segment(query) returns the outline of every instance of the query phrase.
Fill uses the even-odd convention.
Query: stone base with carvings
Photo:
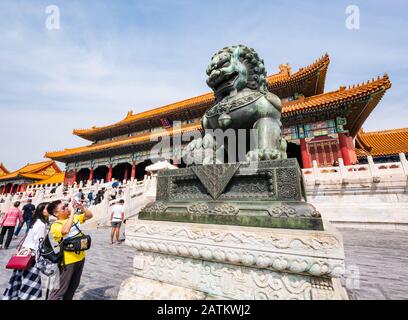
[[[158,175],[158,181],[156,202],[145,207],[139,214],[139,218],[143,220],[170,221],[209,224],[235,225],[268,228],[278,228],[316,230],[323,230],[323,223],[319,212],[310,204],[306,202],[304,187],[301,172],[296,159],[287,159],[283,160],[264,161],[249,163],[232,163],[194,166],[175,170],[160,171]]]
[[[308,300],[321,299],[348,299],[345,291],[340,284],[339,277],[344,273],[344,254],[341,235],[326,222],[324,226],[325,231],[269,228],[259,228],[225,225],[202,224],[141,220],[135,218],[128,220],[126,228],[126,243],[138,250],[134,259],[134,275],[122,283],[118,298],[123,299],[304,299]]]

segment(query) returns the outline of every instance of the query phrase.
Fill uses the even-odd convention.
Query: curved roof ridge
[[[125,117],[121,120],[112,124],[104,126],[93,126],[87,129],[74,129],[72,133],[81,136],[85,136],[94,131],[99,131],[108,130],[117,126],[140,119],[147,118],[151,116],[156,116],[162,113],[164,117],[166,111],[171,112],[188,106],[193,107],[198,104],[211,103],[215,100],[213,92],[209,92],[200,95],[185,99],[162,106],[147,110],[134,114],[133,111],[129,111]],[[320,68],[326,69],[330,61],[329,56],[326,52],[324,55],[305,67],[301,67],[294,73],[288,73],[282,69],[277,73],[267,76],[268,86],[271,88],[276,88],[286,84],[292,81],[296,81]],[[324,78],[321,82],[319,87],[324,87]]]
[[[383,77],[378,76],[377,79],[369,80],[366,82],[363,81],[361,84],[355,84],[348,87],[340,86],[339,89],[332,91],[323,93],[309,97],[307,97],[301,100],[297,100],[289,101],[284,105],[284,109],[291,107],[298,104],[301,105],[305,105],[311,101],[318,101],[322,103],[327,103],[328,99],[326,98],[332,97],[336,99],[346,95],[352,96],[353,95],[358,95],[363,89],[367,89],[367,91],[374,91],[382,87],[385,87],[382,89],[387,89],[391,87],[391,83],[387,74],[384,74]]]
[[[364,132],[364,131],[360,133],[364,136],[372,135],[383,134],[391,134],[396,133],[407,132],[408,134],[408,127],[404,127],[406,128],[398,128],[392,129],[380,130]]]

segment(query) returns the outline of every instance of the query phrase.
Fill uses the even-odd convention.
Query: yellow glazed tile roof
[[[356,144],[360,147],[355,149],[358,157],[366,157],[367,155],[376,156],[397,155],[400,153],[408,153],[408,128],[400,128],[402,129],[384,130],[385,131],[365,132],[361,129],[356,137]]]
[[[170,136],[180,131],[174,132],[172,128],[170,129],[163,129],[163,131],[154,132],[150,132],[122,139],[105,142],[101,143],[97,143],[82,147],[67,149],[62,151],[48,152],[45,155],[45,157],[56,159],[67,156],[86,153],[98,151],[126,145],[138,144],[142,142],[147,142],[152,140],[152,138],[157,138],[165,135],[166,131]],[[201,129],[201,122],[195,122],[195,123],[183,126],[182,125],[181,132],[186,132]]]
[[[357,99],[366,96],[379,90],[386,90],[391,87],[391,83],[387,74],[385,75],[358,85],[349,86],[348,88],[344,87],[340,87],[338,90],[317,95],[300,100],[290,101],[284,104],[283,109],[283,114],[295,112],[297,111],[318,109],[325,106],[341,103],[353,99]]]
[[[20,177],[24,177],[34,179],[39,179],[41,180],[46,178],[50,176],[47,176],[49,175],[38,173],[49,167],[55,165],[58,169],[58,171],[60,171],[53,160],[47,160],[49,161],[45,161],[37,163],[32,164],[28,164],[21,168],[13,172],[7,174],[0,177],[0,180],[7,180],[14,179]]]
[[[370,81],[357,85],[350,86],[350,88],[342,87],[338,90],[298,100],[287,102],[283,104],[282,116],[302,111],[319,109],[323,107],[344,102],[349,102],[359,98],[367,97],[370,94],[381,90],[385,90],[389,88],[391,84],[387,75],[382,76],[384,77],[379,77],[375,80]],[[103,150],[106,149],[149,141],[151,137],[163,135],[161,134],[151,134],[150,132],[144,134],[117,140],[100,143],[96,143],[83,147],[68,149],[62,151],[50,152],[46,153],[45,156],[52,159],[57,159],[69,156]],[[198,122],[184,127],[182,131],[189,131],[201,128],[201,124]]]
[[[5,167],[2,162],[1,164],[0,162],[0,177],[5,175],[9,173],[9,172]]]
[[[198,107],[204,104],[211,104],[215,102],[214,93],[207,93],[205,94],[153,109],[136,114],[131,111],[129,111],[126,117],[122,120],[116,123],[110,125],[99,127],[94,126],[89,129],[74,129],[73,134],[84,137],[91,134],[107,130],[146,118],[155,117],[174,111]],[[286,86],[290,86],[291,84],[301,80],[306,77],[323,70],[325,78],[325,72],[329,63],[329,57],[326,53],[324,56],[308,66],[300,69],[295,73],[292,74],[288,64],[279,65],[280,72],[276,74],[267,77],[268,84],[270,88],[274,89]]]
[[[35,183],[31,184],[32,185],[39,185],[54,184],[63,183],[64,181],[65,176],[65,172],[59,172],[61,173],[57,173],[50,177],[48,177]]]

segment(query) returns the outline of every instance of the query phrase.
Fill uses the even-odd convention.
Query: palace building
[[[288,157],[296,157],[303,168],[310,168],[315,160],[319,166],[333,166],[340,157],[347,166],[362,161],[370,154],[381,157],[396,156],[401,150],[396,147],[391,147],[393,138],[388,139],[388,133],[363,133],[362,126],[369,115],[378,104],[385,93],[392,86],[387,74],[375,79],[351,86],[340,86],[336,91],[324,92],[325,80],[330,60],[327,54],[310,65],[293,72],[289,64],[279,65],[279,72],[267,77],[269,90],[282,98],[283,107],[282,116],[283,134],[288,142]],[[144,168],[151,163],[150,150],[157,140],[152,142],[152,138],[158,138],[166,134],[173,135],[201,129],[200,120],[206,110],[212,106],[215,100],[212,92],[136,114],[130,110],[124,119],[111,125],[74,130],[72,133],[92,143],[83,147],[45,153],[45,157],[66,163],[65,182],[71,184],[75,182],[98,179],[109,181],[113,178],[120,180],[134,178],[141,179],[144,174]],[[182,160],[169,150],[171,162],[183,166]],[[182,125],[177,130],[172,127],[173,121],[180,121]],[[402,129],[393,131],[396,136],[404,134]],[[389,143],[387,148],[383,143]]]
[[[4,168],[3,164],[0,164],[0,194],[12,194],[25,191],[27,186],[31,184],[37,184],[52,177],[60,177],[60,181],[63,173],[54,160],[49,160],[41,162],[32,164],[28,164],[17,170],[13,172],[9,172]]]
[[[403,153],[406,155],[408,154],[408,128],[403,128],[399,129],[387,130],[371,132],[364,132],[362,128],[357,135],[355,141],[357,158],[364,163],[368,155],[371,155],[376,162],[394,162],[399,161],[398,154]]]

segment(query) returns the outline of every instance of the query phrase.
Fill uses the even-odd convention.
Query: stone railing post
[[[45,190],[41,190],[39,196],[38,200],[38,204],[42,203],[44,200],[45,194]]]
[[[61,185],[59,186],[58,186],[56,190],[56,194],[58,198],[62,198],[63,196],[63,186]]]
[[[124,199],[125,203],[124,207],[125,217],[126,219],[130,214],[131,210],[133,210],[133,204],[131,198],[131,187],[127,185],[124,191]]]
[[[338,158],[339,168],[339,170],[341,178],[342,184],[344,184],[348,183],[347,174],[347,170],[344,164],[344,162],[342,158]]]
[[[316,160],[313,160],[312,163],[312,167],[313,175],[315,183],[315,185],[319,185],[320,183],[320,172],[318,168],[318,165]]]
[[[107,194],[106,193],[102,202],[101,213],[102,213],[101,218],[102,219],[101,224],[105,226],[107,226],[109,221],[109,195]]]
[[[400,160],[404,175],[408,177],[408,159],[407,161],[406,157],[404,153],[399,153],[399,156]]]
[[[372,156],[367,156],[367,159],[369,167],[370,174],[373,182],[376,183],[380,182],[381,179],[380,178],[379,173],[377,167],[374,162]]]

